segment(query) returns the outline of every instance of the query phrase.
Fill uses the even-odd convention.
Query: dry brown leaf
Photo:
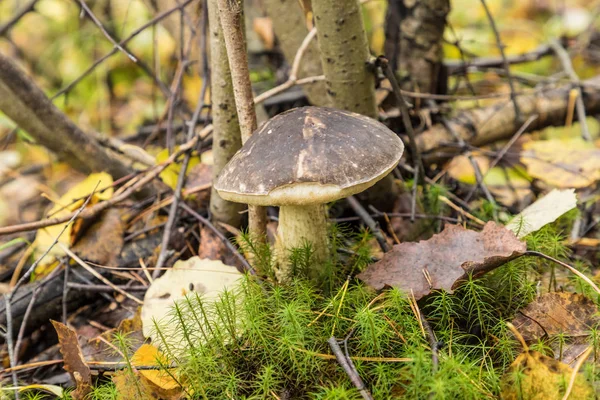
[[[88,228],[73,247],[73,251],[81,257],[82,259],[103,265],[114,266],[123,246],[124,240],[124,228],[121,218],[122,212],[118,209],[114,208],[106,211],[101,215],[100,219]]]
[[[526,342],[532,342],[544,336],[551,336],[562,333],[568,336],[587,336],[590,329],[600,321],[597,315],[598,309],[594,302],[581,294],[558,292],[544,294],[521,310],[512,323],[521,334]]]
[[[569,366],[533,350],[529,350],[520,354],[513,362],[501,380],[501,399],[506,400],[519,400],[523,399],[534,400],[561,400],[564,395],[573,371]],[[594,392],[591,386],[582,375],[578,374],[569,398],[581,400],[594,398]]]
[[[600,150],[592,144],[579,139],[570,139],[566,140],[555,139],[543,141],[532,141],[523,145],[524,150],[521,154],[521,161],[526,165],[529,174],[551,185],[561,188],[582,188],[590,185],[600,178]]]
[[[367,267],[368,268],[357,276],[369,285],[378,290],[388,286],[398,288],[409,293],[412,290],[417,300],[437,289],[443,289],[451,293],[458,283],[471,273],[477,276],[495,268],[523,254],[526,250],[526,244],[518,240],[513,233],[502,226],[493,222],[488,222],[480,232],[465,229],[457,225],[449,225],[440,233],[425,241],[398,244],[379,261]]]
[[[70,394],[76,400],[85,398],[91,391],[92,387],[91,372],[89,367],[86,363],[79,345],[77,335],[74,330],[59,322],[52,320],[51,321],[57,333],[60,345],[60,351],[63,356],[64,364],[64,368],[71,376],[76,385],[76,390]]]

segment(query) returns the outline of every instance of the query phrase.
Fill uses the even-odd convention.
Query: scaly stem
[[[311,259],[311,264],[316,270],[308,272],[311,277],[318,276],[317,269],[322,263],[327,260],[328,250],[327,217],[324,204],[315,204],[317,205],[294,206],[280,206],[279,223],[276,245],[276,252],[279,269],[277,274],[280,282],[289,281],[292,275],[292,266],[289,259],[291,249],[304,247],[306,244],[310,244],[312,252]]]

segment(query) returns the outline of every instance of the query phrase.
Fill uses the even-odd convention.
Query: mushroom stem
[[[292,266],[289,259],[291,249],[304,247],[308,242],[311,246],[312,253],[311,260],[311,265],[317,266],[326,260],[329,252],[328,245],[327,216],[324,204],[294,206],[288,205],[280,207],[279,218],[279,223],[276,244],[276,255],[279,266],[277,277],[280,282],[285,282],[290,280],[294,271],[292,271]],[[315,277],[315,271],[309,271],[310,277]]]

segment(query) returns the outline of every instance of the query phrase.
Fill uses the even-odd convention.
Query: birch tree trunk
[[[211,94],[213,127],[213,182],[215,182],[224,166],[241,146],[241,137],[235,102],[234,95],[226,49],[218,14],[217,0],[208,0],[210,53],[211,77]],[[226,223],[235,227],[239,227],[241,222],[241,212],[246,207],[242,204],[224,201],[213,187],[210,200],[210,210],[214,220]]]

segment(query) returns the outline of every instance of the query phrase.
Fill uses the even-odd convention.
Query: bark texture
[[[390,0],[386,16],[386,33],[385,53],[394,71],[397,71],[402,79],[401,85],[403,89],[411,90],[426,93],[445,93],[446,81],[446,74],[443,67],[443,55],[442,40],[448,14],[450,10],[449,0]]]
[[[0,53],[0,109],[21,128],[35,138],[37,142],[57,154],[59,158],[79,170],[85,173],[92,171],[106,171],[116,178],[125,176],[132,172],[121,160],[109,153],[95,140],[80,129],[61,112],[46,96],[43,92],[14,62]]]
[[[241,141],[240,128],[238,120],[227,54],[218,15],[217,0],[208,0],[210,53],[211,77],[211,94],[213,125],[213,182],[215,182],[224,166],[242,145]],[[241,222],[241,212],[246,207],[242,204],[223,200],[213,186],[210,201],[210,211],[214,220],[226,223],[235,227],[239,227]]]
[[[359,4],[357,0],[313,0],[312,6],[320,49],[322,66],[326,79],[326,85],[330,104],[335,107],[359,113],[377,119],[378,117],[375,95],[375,82],[373,72],[369,70],[368,63],[370,57],[369,46],[363,22]],[[367,202],[382,210],[390,210],[392,206],[391,202],[398,190],[393,181],[392,176],[388,175],[359,197]]]
[[[249,76],[248,61],[245,42],[243,6],[240,0],[217,0],[219,16],[226,46],[232,81],[237,112],[241,130],[242,143],[245,143],[257,127],[257,121],[254,102],[254,97]],[[248,206],[249,220],[249,229],[252,234],[261,239],[266,237],[266,208],[257,206]]]
[[[313,0],[312,7],[316,24],[323,71],[325,75],[327,92],[332,105],[338,108],[356,112],[373,118],[377,118],[374,75],[368,68],[368,63],[370,56],[369,48],[358,0]]]
[[[503,102],[493,106],[463,111],[447,121],[455,133],[467,143],[474,146],[481,146],[510,138],[515,132],[515,112],[511,102]],[[532,131],[542,129],[549,126],[562,126],[565,122],[569,105],[569,93],[572,88],[571,84],[537,93],[517,96],[517,100],[521,114],[525,120],[536,114],[538,118],[530,124],[525,131]],[[441,124],[436,124],[430,129],[418,136],[416,141],[425,161],[430,163],[444,160],[463,150],[456,145],[452,146],[447,145],[457,143],[453,135]],[[600,113],[600,76],[583,82],[583,96],[586,112],[590,115]]]
[[[298,0],[263,0],[263,6],[273,22],[273,28],[284,56],[290,66],[292,65],[297,52],[308,33],[305,16]],[[313,76],[317,76],[323,74],[317,41],[313,39],[304,54],[298,73],[298,79]],[[318,83],[301,86],[311,104],[319,106],[325,106],[329,105],[324,82],[316,82]]]

